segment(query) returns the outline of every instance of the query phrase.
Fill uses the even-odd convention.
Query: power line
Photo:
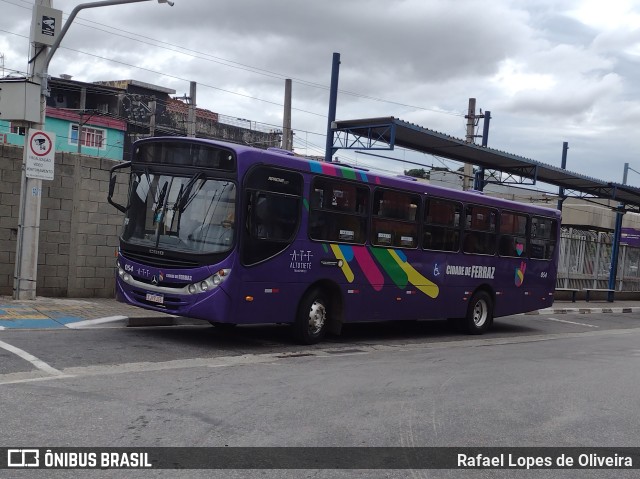
[[[290,78],[301,84],[308,86],[325,90],[329,90],[329,86],[307,80],[234,61],[184,47],[175,44],[114,27],[79,18],[75,19],[78,25],[118,36],[141,43],[199,59],[273,78],[282,79]],[[417,110],[428,111],[454,116],[464,116],[463,113],[446,112],[442,110],[413,105],[392,100],[380,98],[346,90],[339,90],[339,93],[372,101],[387,103]],[[112,61],[134,67],[128,64],[95,55],[91,55],[106,61]],[[5,0],[1,1],[23,8],[30,8]],[[209,87],[233,94],[237,93],[208,85]],[[301,110],[297,110],[316,115],[320,114]],[[67,48],[69,50],[85,54],[87,53]],[[165,75],[184,81],[188,81],[181,78]],[[257,98],[249,97],[261,101],[271,102]],[[138,38],[149,40],[156,43],[151,43]],[[87,22],[94,25],[88,25],[81,22]],[[122,32],[128,35],[124,35],[116,32]],[[276,103],[279,107],[283,105]],[[100,27],[107,27],[109,30]]]

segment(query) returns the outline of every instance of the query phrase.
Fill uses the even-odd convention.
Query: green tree
[[[429,174],[428,173],[424,168],[419,168],[421,169],[415,169],[405,170],[404,173],[406,176],[410,176],[418,178],[428,179],[429,178]]]

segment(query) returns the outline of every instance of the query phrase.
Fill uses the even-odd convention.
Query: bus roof
[[[446,198],[463,202],[475,202],[498,208],[502,208],[560,217],[561,213],[557,209],[500,198],[488,196],[477,190],[462,191],[417,181],[413,178],[402,175],[394,175],[387,173],[355,166],[344,163],[324,162],[295,155],[279,148],[262,149],[240,144],[211,139],[184,137],[154,137],[140,140],[136,143],[159,141],[199,142],[229,148],[237,153],[239,167],[246,170],[253,164],[258,162],[295,169],[304,172],[309,172],[386,187],[400,189],[433,196]]]

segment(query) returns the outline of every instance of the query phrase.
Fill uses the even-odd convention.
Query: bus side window
[[[552,259],[555,253],[556,245],[557,228],[558,228],[557,220],[548,218],[534,216],[531,220],[531,234],[530,257],[536,259],[543,259],[547,260]]]
[[[479,241],[477,235],[472,232],[465,235],[463,250],[465,253],[469,253],[473,254],[481,252],[481,248],[479,245]]]
[[[367,222],[369,189],[365,186],[350,182],[317,176],[313,179],[311,189],[309,211],[308,234],[312,240],[364,244],[367,233]]]
[[[420,207],[420,197],[414,193],[404,192],[381,188],[377,188],[374,193],[372,221],[371,243],[378,246],[405,248],[416,248],[418,244],[418,222],[417,213]]]
[[[436,198],[429,198],[426,203],[424,218],[424,231],[422,247],[427,250],[448,251],[458,251],[460,243],[460,221],[462,209],[462,204],[453,201]]]
[[[298,209],[298,202],[297,198],[275,194],[258,192],[251,195],[248,205],[248,229],[251,235],[260,239],[269,239],[277,241],[288,241],[294,233],[297,227]]]
[[[299,173],[281,168],[260,165],[251,169],[245,179],[245,233],[242,237],[241,250],[242,262],[246,265],[253,265],[283,252],[295,237],[300,223],[300,212],[302,201],[303,178]]]
[[[500,256],[513,257],[526,257],[528,253],[527,233],[529,220],[528,216],[524,214],[503,210],[500,215],[500,224],[499,229],[500,233],[499,246],[498,252]]]
[[[485,206],[469,204],[465,206],[465,227],[464,252],[488,255],[495,255],[497,248],[497,226],[498,212],[496,209]]]
[[[499,255],[504,256],[515,256],[516,251],[514,242],[513,237],[506,235],[501,235],[499,243]]]

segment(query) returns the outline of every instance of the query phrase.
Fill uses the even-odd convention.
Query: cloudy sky
[[[477,99],[477,108],[492,111],[488,146],[560,167],[562,142],[569,142],[568,169],[607,181],[621,182],[625,163],[640,172],[640,0],[490,0],[409,0],[397,1],[367,0],[176,0],[173,8],[153,1],[85,10],[78,15],[49,67],[50,75],[68,74],[81,81],[135,79],[175,89],[178,96],[189,92],[189,80],[198,82],[197,105],[230,117],[282,127],[284,78],[293,78],[293,109],[294,146],[301,154],[318,155],[324,151],[332,55],[336,51],[341,55],[337,119],[347,119],[392,116],[463,139],[466,132],[465,116],[470,96]],[[0,55],[4,55],[4,73],[27,71],[28,34],[34,0],[0,0]],[[383,154],[428,165],[458,167],[456,162],[396,150]],[[339,158],[368,166],[380,160],[352,152],[340,151]],[[82,0],[51,0],[54,7],[68,13]],[[376,165],[399,173],[408,166],[390,159]],[[630,170],[628,183],[640,187],[640,173]]]

